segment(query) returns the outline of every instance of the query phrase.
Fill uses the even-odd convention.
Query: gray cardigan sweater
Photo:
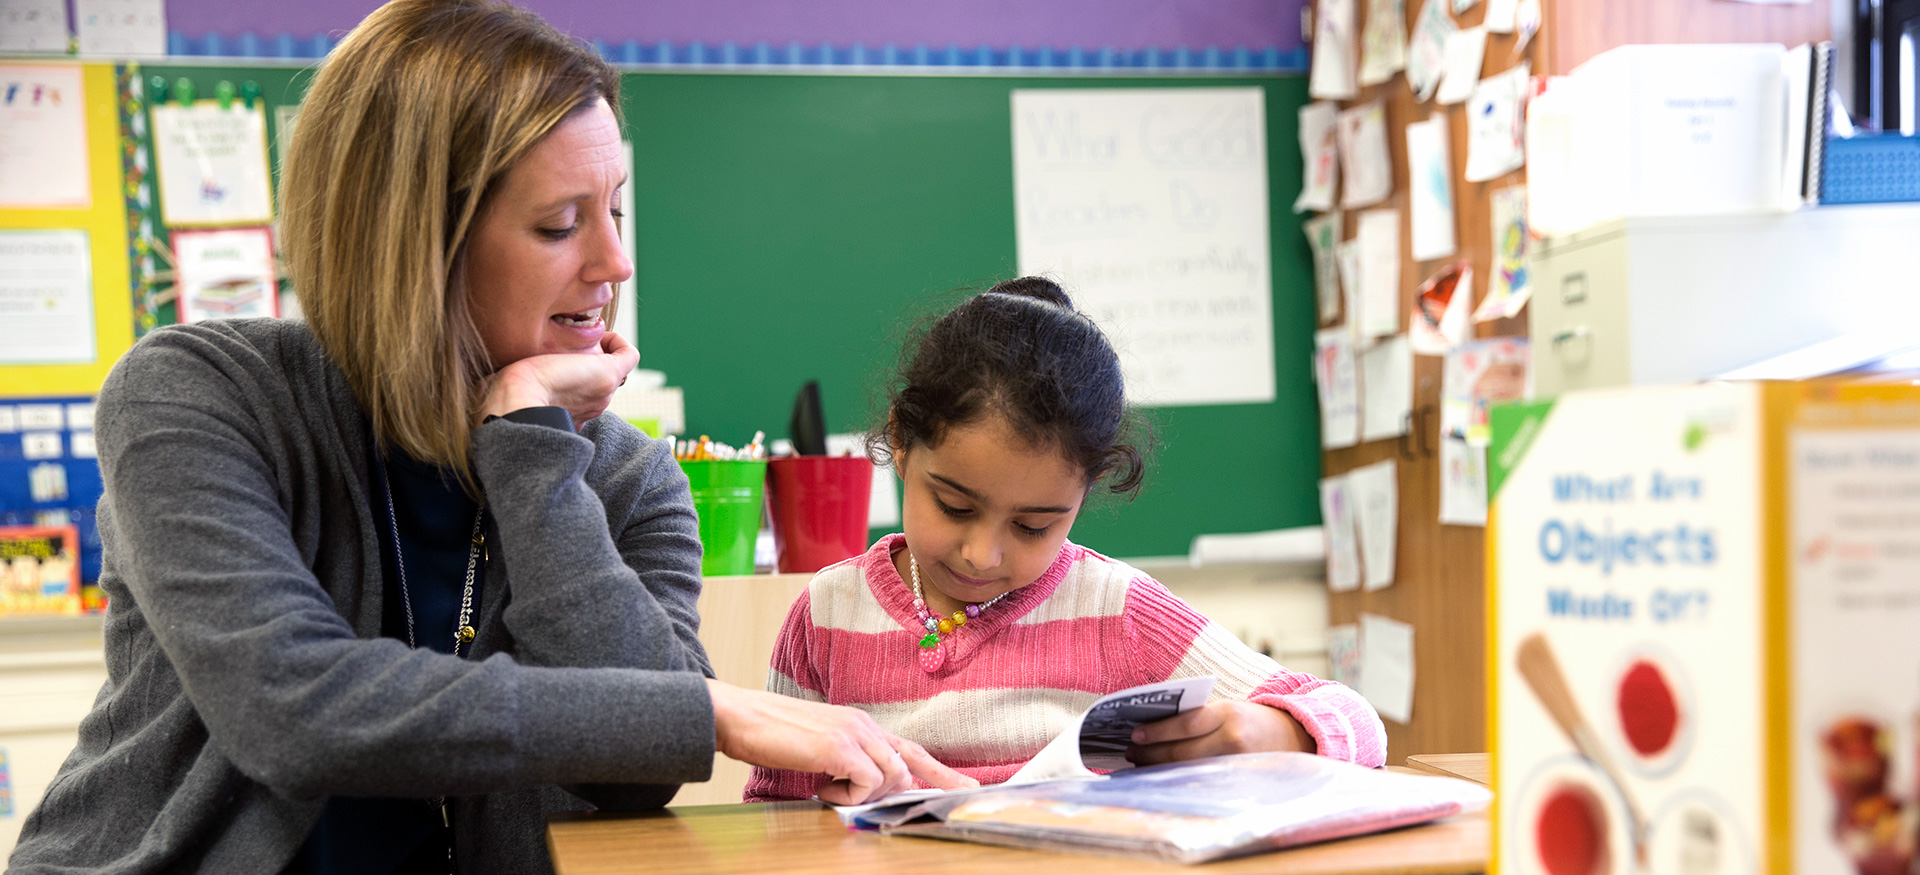
[[[23,830],[8,870],[23,873],[188,871],[269,873],[283,869],[311,830],[327,795],[453,797],[457,854],[464,872],[547,872],[545,817],[567,808],[663,806],[680,783],[709,777],[715,741],[705,655],[697,639],[700,546],[687,483],[665,441],[650,441],[616,417],[602,416],[577,434],[497,419],[473,431],[473,462],[495,522],[471,658],[462,660],[381,637],[383,524],[368,511],[370,428],[348,385],[302,322],[242,320],[161,329],[140,341],[111,371],[98,400],[96,433],[105,486],[98,517],[104,548],[106,683],[79,730],[79,741]]]

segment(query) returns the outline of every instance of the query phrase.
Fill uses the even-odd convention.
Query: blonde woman
[[[616,73],[597,57],[528,14],[492,0],[396,0],[372,14],[326,60],[311,86],[283,176],[282,249],[308,321],[229,321],[159,330],[115,366],[98,401],[109,681],[81,728],[79,744],[24,827],[11,871],[448,872],[544,872],[544,821],[559,809],[662,806],[681,782],[704,780],[716,749],[753,764],[843,776],[822,797],[857,802],[922,780],[948,787],[968,782],[856,712],[712,682],[696,635],[699,545],[686,482],[667,449],[602,411],[638,355],[606,326],[616,286],[633,272],[615,221],[621,172]]]

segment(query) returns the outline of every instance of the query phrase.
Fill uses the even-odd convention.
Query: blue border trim
[[[1083,71],[1305,72],[1308,64],[1307,49],[1192,47],[1119,49],[1107,45],[1098,49],[978,45],[967,49],[953,43],[938,49],[921,44],[906,48],[890,43],[881,46],[789,43],[777,47],[763,41],[745,47],[729,41],[721,44],[625,41],[613,45],[596,39],[590,44],[612,63],[631,66],[676,68],[837,67],[927,68],[947,70],[986,69],[1053,69]],[[210,32],[196,38],[175,30],[168,37],[169,56],[312,59],[323,57],[339,39],[324,33],[298,39],[287,32],[265,40],[250,32],[231,35]]]

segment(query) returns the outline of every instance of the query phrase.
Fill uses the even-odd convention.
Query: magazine
[[[1489,789],[1465,780],[1375,770],[1302,752],[1269,752],[1225,756],[1128,770],[1099,778],[992,787],[928,810],[935,821],[886,825],[887,834],[962,840],[1000,845],[1142,857],[1171,862],[1197,863],[1412,825],[1485,807],[1492,800]]]
[[[930,805],[956,805],[961,798],[996,788],[1059,780],[1084,780],[1102,777],[1096,770],[1114,771],[1134,768],[1125,757],[1134,729],[1204,705],[1215,681],[1212,675],[1172,680],[1125,689],[1099,698],[1005,783],[982,788],[948,791],[926,789],[907,791],[859,806],[836,806],[836,811],[847,826],[871,828],[906,822],[927,813]]]

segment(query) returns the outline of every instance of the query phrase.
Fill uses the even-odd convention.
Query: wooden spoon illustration
[[[1626,808],[1636,860],[1643,871],[1647,865],[1644,829],[1646,824],[1638,806],[1621,777],[1620,773],[1592,728],[1581,713],[1547,640],[1541,633],[1535,632],[1523,638],[1517,649],[1516,660],[1518,669],[1550,716],[1566,735],[1579,753],[1595,764],[1614,786]]]

